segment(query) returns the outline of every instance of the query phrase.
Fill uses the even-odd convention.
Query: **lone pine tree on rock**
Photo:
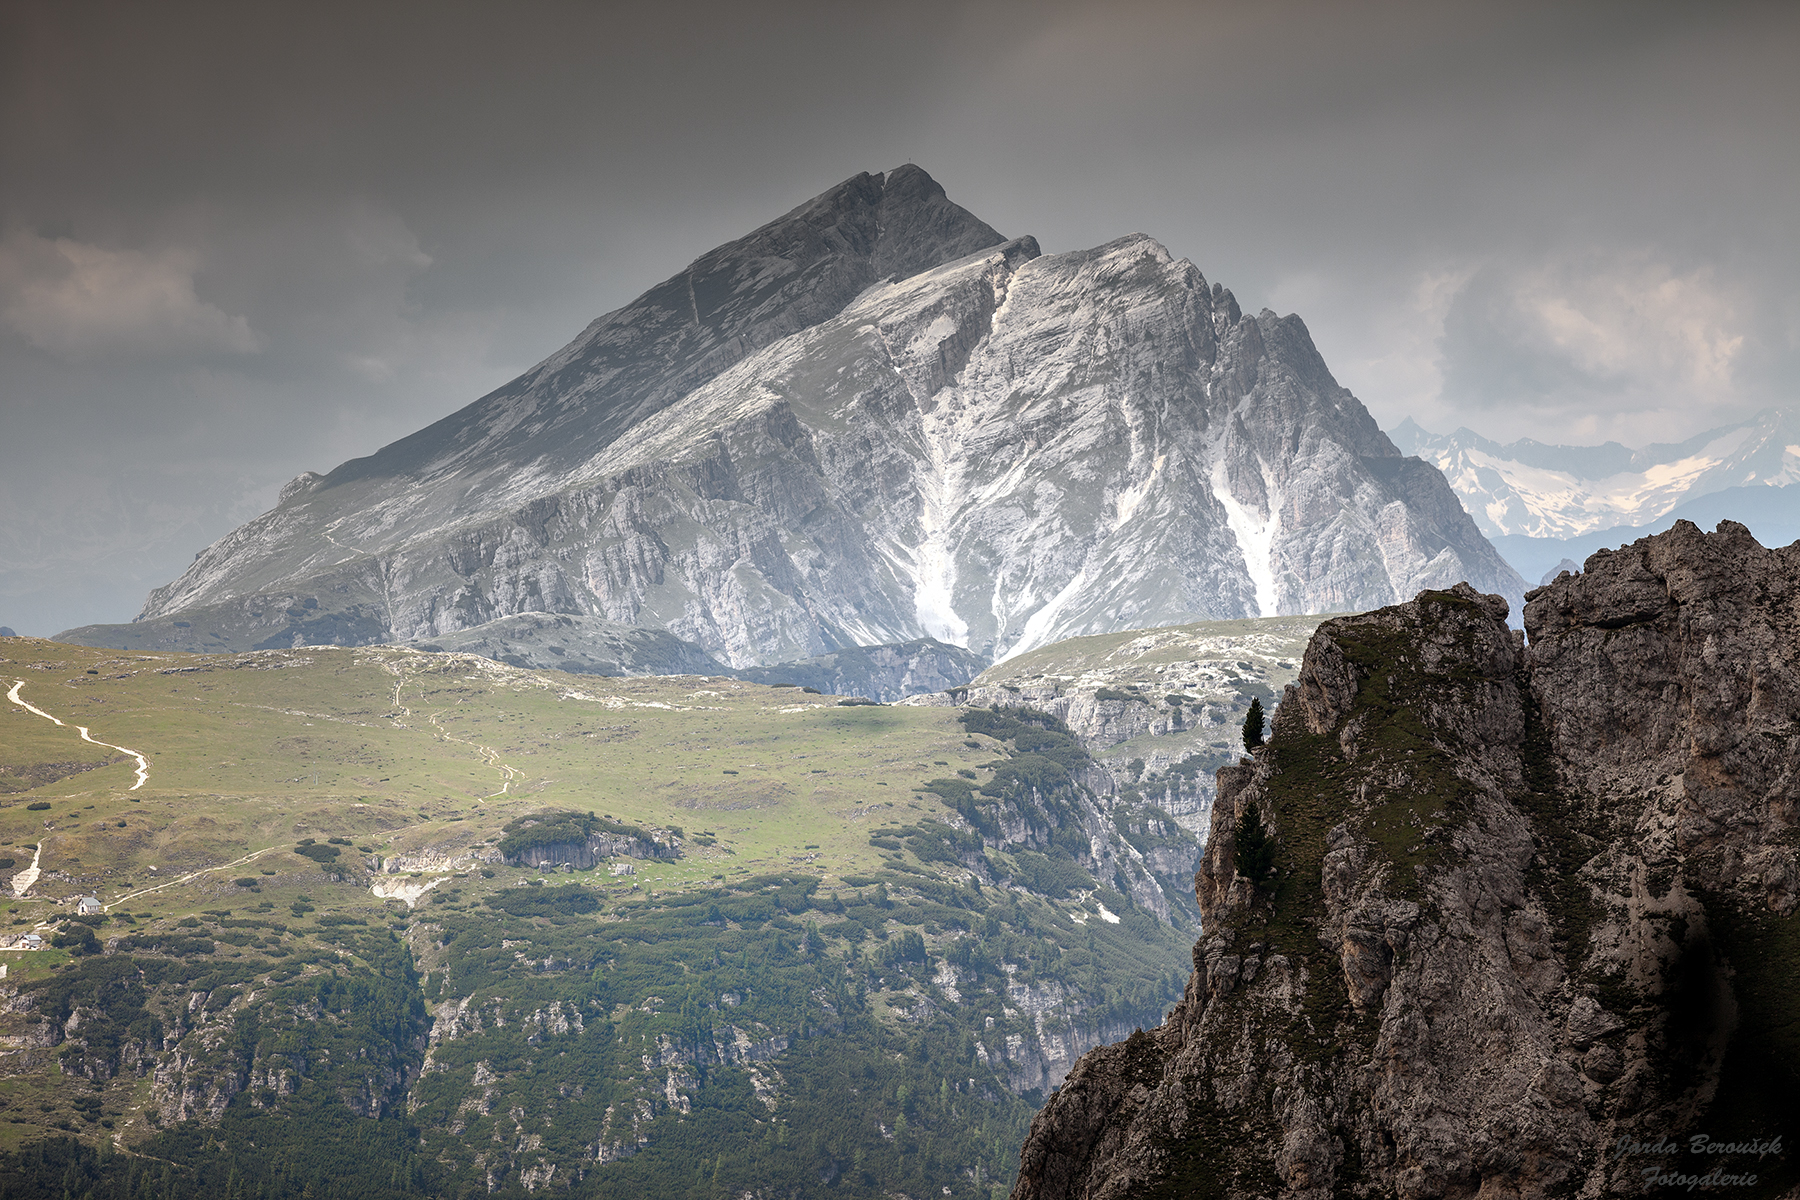
[[[1246,751],[1252,751],[1264,745],[1264,713],[1259,698],[1252,697],[1243,725],[1243,743]]]
[[[1234,830],[1233,863],[1236,872],[1258,886],[1262,886],[1274,867],[1275,845],[1264,827],[1258,805],[1252,800],[1240,817]]]

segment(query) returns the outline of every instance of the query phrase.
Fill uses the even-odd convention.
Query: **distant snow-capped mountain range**
[[[1741,487],[1782,487],[1800,482],[1800,415],[1769,408],[1746,421],[1705,431],[1679,443],[1650,445],[1634,451],[1614,441],[1595,446],[1547,445],[1528,438],[1502,445],[1461,427],[1449,435],[1431,434],[1408,418],[1388,434],[1398,449],[1439,466],[1482,532],[1491,538],[1519,536],[1541,539],[1570,539],[1615,528],[1648,526],[1696,498]]]

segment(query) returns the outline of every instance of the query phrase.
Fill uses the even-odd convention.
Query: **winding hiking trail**
[[[224,870],[250,862],[281,847],[271,846],[251,853],[232,861],[196,870],[149,887],[136,890],[117,897],[102,906],[106,910],[132,899],[186,883],[211,872]]]
[[[119,751],[134,758],[137,763],[137,780],[128,790],[135,791],[147,782],[149,771],[148,761],[143,754],[125,747],[100,741],[92,737],[87,726],[74,725],[82,740]],[[19,693],[26,681],[19,678],[8,692],[8,700],[43,718],[65,728],[72,726],[22,699]]]
[[[501,790],[481,798],[481,801],[507,795],[512,782],[524,779],[524,771],[501,762],[498,753],[491,747],[456,737],[449,733],[439,719],[441,712],[427,714],[427,720],[445,741],[466,746],[476,751],[488,767],[500,774],[502,783]],[[411,717],[414,713],[401,701],[401,693],[406,681],[402,670],[392,664],[383,664],[397,676],[392,705],[402,716]],[[397,727],[408,727],[397,718],[392,718]]]
[[[500,761],[498,753],[493,748],[453,736],[438,719],[440,714],[428,714],[428,720],[438,731],[445,741],[470,747],[478,753],[489,767],[500,773],[502,781],[501,790],[480,799],[491,799],[506,795],[513,781],[523,778],[524,772]]]
[[[89,727],[69,724],[23,699],[20,693],[26,681],[18,678],[6,694],[9,701],[59,726],[76,730],[84,741],[121,752],[136,760],[136,780],[128,790],[135,791],[148,782],[149,764],[144,754],[126,747],[101,741],[91,736]],[[253,861],[279,847],[266,847],[225,863],[198,869],[118,896],[103,905],[106,910],[143,896],[188,883],[209,873],[228,870]],[[500,761],[498,752],[492,748],[454,736],[442,724],[437,713],[429,713],[426,718],[444,740],[469,747],[478,753],[485,764],[501,775],[502,788],[483,800],[506,795],[513,781],[523,779],[524,772]],[[39,878],[43,844],[41,840],[36,847],[31,865],[13,876],[11,886],[16,897],[24,897]],[[397,677],[392,706],[403,717],[413,717],[413,711],[402,703],[401,694],[407,681],[403,672],[389,665]],[[415,899],[396,890],[393,898],[403,899],[411,906]],[[396,717],[393,722],[397,727],[406,728],[405,722]]]
[[[136,780],[128,790],[135,791],[147,782],[149,771],[148,761],[143,754],[125,747],[100,741],[92,737],[88,727],[79,725],[71,726],[23,699],[19,694],[26,681],[18,678],[6,695],[9,701],[59,726],[77,730],[82,740],[127,754],[136,760]],[[37,845],[31,866],[15,875],[11,882],[15,897],[24,897],[40,876],[40,862],[44,843],[40,840]]]

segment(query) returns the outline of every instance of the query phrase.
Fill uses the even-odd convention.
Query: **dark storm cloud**
[[[1799,182],[1794,6],[1610,4],[917,4],[867,8],[834,4],[18,4],[0,12],[0,622],[33,632],[124,616],[208,541],[269,504],[283,479],[363,453],[471,400],[691,259],[854,173],[917,160],[984,220],[1065,251],[1142,229],[1234,289],[1246,306],[1300,311],[1335,371],[1388,424],[1411,412],[1428,426],[1573,439],[1672,437],[1794,395],[1800,316],[1790,283],[1800,265],[1790,200]]]

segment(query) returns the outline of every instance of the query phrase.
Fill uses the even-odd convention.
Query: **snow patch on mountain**
[[[1231,493],[1226,476],[1227,463],[1221,459],[1214,463],[1211,479],[1212,493],[1225,511],[1229,527],[1243,556],[1245,568],[1254,584],[1258,616],[1273,616],[1278,614],[1278,594],[1274,570],[1272,565],[1275,541],[1280,522],[1278,505],[1260,517]]]
[[[1680,443],[1629,449],[1613,441],[1599,446],[1553,446],[1526,439],[1507,444],[1495,443],[1463,427],[1448,436],[1429,433],[1408,419],[1390,434],[1397,446],[1438,466],[1486,536],[1523,535],[1538,538],[1571,538],[1612,528],[1648,525],[1697,497],[1745,485],[1787,486],[1800,480],[1800,416],[1771,408],[1744,422],[1708,430]]]
[[[1115,531],[1126,525],[1135,514],[1160,478],[1167,455],[1159,454],[1155,459],[1148,475],[1140,482],[1124,488],[1115,499],[1114,506],[1115,513],[1113,527]]]
[[[737,670],[932,637],[991,661],[1072,636],[1216,618],[1379,607],[1461,581],[1518,599],[1525,585],[1483,539],[1435,468],[1401,454],[1327,368],[1299,317],[1244,313],[1231,293],[1142,233],[1069,254],[1043,255],[1030,237],[1008,241],[951,203],[923,171],[857,177],[693,265],[590,328],[531,371],[443,421],[315,481],[204,552],[184,577],[148,598],[147,622],[206,607],[221,636],[277,645],[444,638],[529,612],[663,630]]]
[[[997,661],[1004,662],[1020,654],[1060,640],[1055,632],[1067,606],[1088,582],[1087,572],[1083,570],[1078,572],[1046,603],[1031,614],[1015,642],[998,656]]]

